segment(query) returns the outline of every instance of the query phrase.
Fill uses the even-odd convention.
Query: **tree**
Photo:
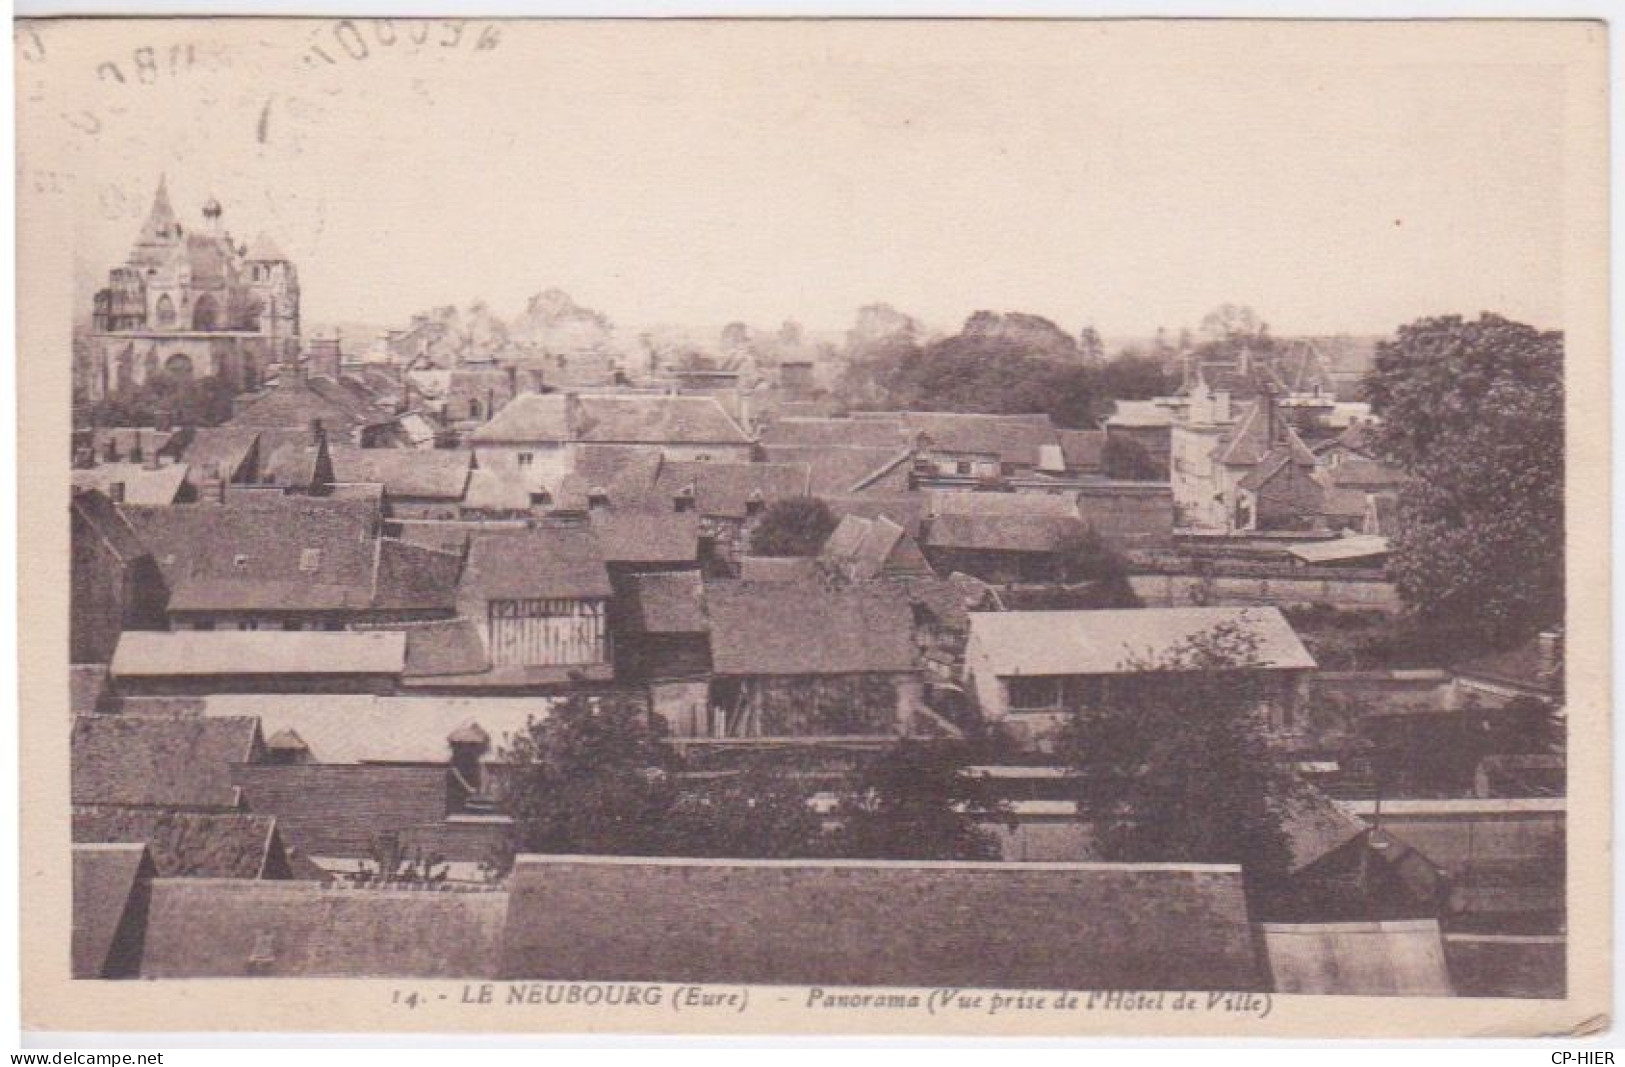
[[[999,858],[999,842],[983,825],[989,820],[1009,820],[1008,804],[994,800],[984,781],[963,774],[962,752],[948,743],[903,738],[884,754],[861,769],[853,786],[842,796],[835,811],[838,824],[834,847],[840,856],[859,859],[988,860]]]
[[[1255,340],[1268,335],[1268,326],[1251,307],[1227,303],[1214,309],[1204,316],[1200,324],[1200,331],[1208,341]]]
[[[501,750],[503,761],[510,767],[503,791],[514,819],[518,848],[531,852],[635,855],[656,853],[660,847],[663,818],[676,800],[669,753],[661,742],[664,724],[626,696],[576,694],[554,705],[545,718],[527,720],[526,729]]]
[[[1177,383],[1168,374],[1163,361],[1125,351],[1102,367],[1101,391],[1105,396],[1116,399],[1144,400],[1170,394]]]
[[[1091,527],[1063,536],[1056,546],[1055,555],[1059,565],[1061,581],[1068,583],[1090,582],[1096,587],[1091,608],[1136,608],[1142,606],[1128,579],[1128,561],[1106,540]]]
[[[1139,442],[1119,435],[1108,434],[1101,454],[1102,468],[1107,477],[1117,480],[1130,481],[1167,481],[1170,475],[1169,469],[1155,461]]]
[[[217,426],[231,417],[236,390],[224,378],[212,375],[200,378],[164,370],[150,376],[140,384],[116,391],[91,408],[90,417],[95,425],[112,426],[156,425],[161,416],[168,415],[176,426]]]
[[[781,766],[749,764],[736,771],[682,786],[662,823],[661,854],[704,857],[747,858],[813,858],[829,855],[831,839],[813,805],[812,789]]]
[[[1390,570],[1400,593],[1424,623],[1448,626],[1487,645],[1506,645],[1562,620],[1564,603],[1564,502],[1563,337],[1486,313],[1471,323],[1458,316],[1424,319],[1399,329],[1394,340],[1380,344],[1364,390],[1381,421],[1374,444],[1381,455],[1413,476],[1402,492]]]
[[[826,503],[817,497],[800,497],[776,501],[768,507],[750,537],[751,554],[762,556],[815,556],[836,526],[838,521]]]
[[[846,359],[859,363],[918,346],[923,331],[919,321],[885,303],[876,303],[859,308],[853,325],[846,334]]]
[[[1078,349],[1080,354],[1086,364],[1097,364],[1103,362],[1105,358],[1105,347],[1098,330],[1091,324],[1083,327],[1079,334]]]
[[[1251,901],[1266,907],[1286,896],[1292,854],[1282,824],[1280,801],[1297,789],[1295,779],[1272,760],[1262,710],[1269,696],[1266,679],[1249,667],[1258,664],[1256,639],[1232,624],[1221,624],[1193,637],[1157,661],[1139,660],[1126,665],[1137,673],[1112,689],[1102,706],[1076,709],[1057,738],[1057,756],[1080,775],[1079,811],[1092,827],[1096,849],[1104,860],[1123,862],[1239,863],[1243,866]]]

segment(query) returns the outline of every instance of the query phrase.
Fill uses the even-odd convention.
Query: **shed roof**
[[[888,417],[863,419],[804,417],[782,417],[774,420],[761,430],[761,443],[768,448],[791,447],[826,450],[877,449],[893,455],[906,443],[907,436],[901,417]]]
[[[1390,553],[1390,545],[1387,537],[1374,535],[1357,535],[1324,540],[1288,545],[1285,550],[1296,558],[1311,563],[1339,562],[1380,557]]]
[[[838,590],[813,583],[719,582],[709,585],[707,593],[714,671],[722,675],[807,675],[913,671],[919,668],[912,633],[912,614],[906,594],[884,583]]]
[[[224,717],[208,719],[187,715],[81,715],[74,718],[71,741],[71,795],[75,805],[110,805],[185,808],[234,808],[238,799],[230,781],[229,764],[252,758],[260,736],[258,719],[250,717]]]
[[[971,642],[980,649],[996,675],[1060,675],[1129,673],[1138,669],[1132,664],[1143,661],[1160,662],[1194,637],[1228,623],[1257,639],[1258,666],[1265,669],[1312,669],[1316,664],[1278,609],[1271,607],[1195,607],[1106,610],[983,612],[971,614]]]
[[[694,513],[673,513],[669,511],[596,509],[590,512],[590,528],[597,539],[602,557],[607,564],[697,564],[699,553],[699,516]]]
[[[1260,928],[1276,992],[1290,994],[1366,996],[1450,996],[1454,994],[1446,965],[1445,948],[1436,919],[1419,920],[1312,924],[1261,924]]]
[[[506,894],[498,892],[436,892],[396,889],[347,889],[307,882],[255,882],[227,879],[161,879],[154,881],[141,974],[147,978],[209,978],[242,976],[466,979],[494,977],[507,905]]]
[[[630,576],[626,584],[624,605],[628,628],[633,632],[653,634],[704,633],[709,627],[705,611],[705,588],[698,571],[680,571],[674,572]]]
[[[253,675],[400,674],[405,664],[406,636],[398,631],[261,631],[124,631],[112,659],[111,674],[120,678],[226,675]]]

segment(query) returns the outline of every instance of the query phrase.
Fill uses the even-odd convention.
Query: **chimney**
[[[765,507],[765,501],[760,489],[753,489],[747,498],[745,505],[746,516],[755,516],[761,514]]]
[[[691,483],[679,489],[673,498],[674,510],[679,513],[693,512],[695,505],[695,490]]]
[[[450,750],[450,767],[470,792],[477,792],[481,789],[482,759],[490,746],[490,737],[475,721],[471,720],[452,732],[447,739]]]
[[[116,437],[110,435],[104,445],[104,460],[110,463],[119,461],[119,452]]]
[[[140,433],[138,430],[132,439],[132,443],[128,458],[131,462],[138,463],[142,463],[145,459],[144,450]]]
[[[144,456],[143,467],[148,470],[158,470],[161,465],[161,458],[158,450],[155,448]]]
[[[508,381],[509,400],[519,394],[518,384],[518,372],[515,366],[510,365],[506,369],[506,373]]]
[[[1263,396],[1266,418],[1267,444],[1272,447],[1282,438],[1277,398],[1273,388],[1266,388]]]
[[[589,510],[599,510],[609,507],[609,496],[606,489],[600,485],[595,485],[588,489],[587,502]]]
[[[167,433],[172,431],[173,427],[173,414],[166,409],[161,409],[156,412],[156,429],[162,433]]]
[[[573,391],[565,394],[565,421],[566,429],[572,440],[577,437],[583,420],[579,395]]]

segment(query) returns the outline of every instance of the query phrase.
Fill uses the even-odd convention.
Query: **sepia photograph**
[[[1611,999],[1606,27],[1594,22],[709,21],[34,19],[16,23],[21,447],[24,1025],[51,1030],[381,1030],[1527,1036],[1607,1029]]]

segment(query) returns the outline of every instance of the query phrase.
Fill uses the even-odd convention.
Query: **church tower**
[[[245,261],[247,283],[254,302],[259,309],[258,331],[292,354],[297,353],[300,333],[300,292],[296,268],[268,236],[260,234],[248,249]]]

